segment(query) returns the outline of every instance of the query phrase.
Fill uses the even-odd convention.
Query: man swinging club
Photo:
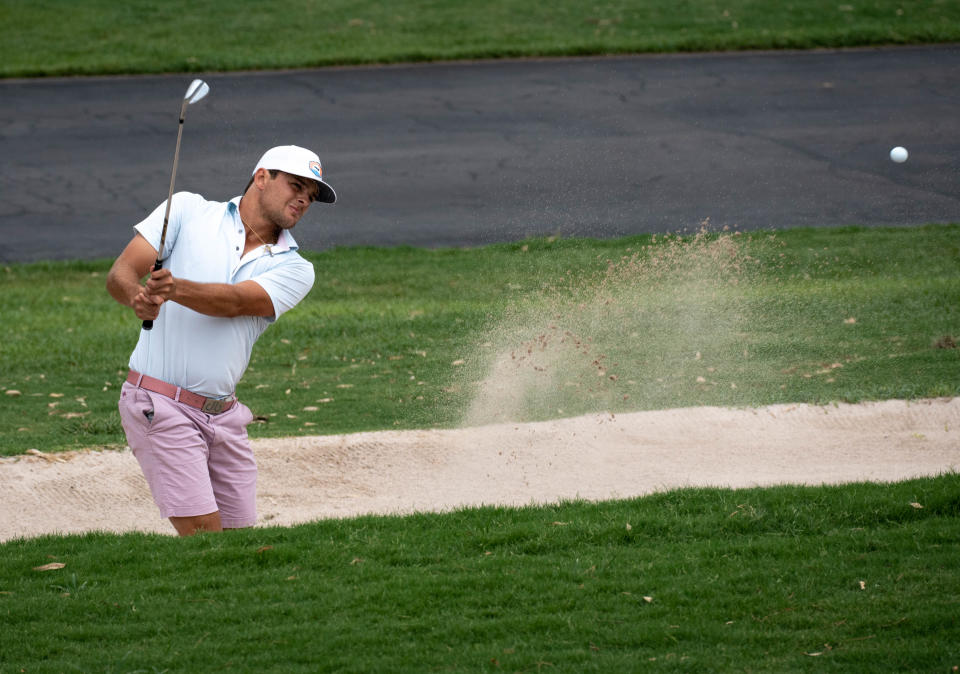
[[[169,518],[180,535],[252,526],[256,523],[255,492],[257,470],[245,427],[252,421],[251,411],[234,397],[236,386],[248,364],[253,344],[269,325],[306,296],[314,281],[314,267],[297,253],[297,245],[290,232],[314,200],[334,204],[336,192],[324,180],[318,155],[295,145],[270,148],[260,159],[243,194],[226,203],[209,201],[197,194],[182,192],[172,195],[165,241],[160,245],[166,202],[135,227],[136,234],[114,263],[107,278],[107,290],[121,304],[131,307],[138,318],[154,322],[152,329],[143,329],[129,362],[130,371],[121,391],[119,408],[128,443],[140,465],[162,516]],[[163,268],[153,269],[157,259],[163,260]]]

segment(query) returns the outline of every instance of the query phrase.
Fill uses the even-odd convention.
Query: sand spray
[[[665,408],[703,392],[710,392],[712,401],[725,399],[720,390],[735,391],[749,352],[744,343],[745,330],[752,320],[748,289],[760,263],[748,253],[748,238],[737,232],[711,233],[706,225],[693,235],[656,235],[650,243],[612,259],[602,259],[600,271],[578,278],[559,279],[509,307],[502,318],[481,338],[478,352],[484,355],[473,372],[465,373],[476,382],[462,425],[471,426],[517,421],[531,421],[600,412]]]

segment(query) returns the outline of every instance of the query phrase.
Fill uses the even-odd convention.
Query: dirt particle
[[[945,335],[935,340],[933,344],[934,348],[943,349],[952,349],[957,348],[957,344],[955,339],[950,335]]]

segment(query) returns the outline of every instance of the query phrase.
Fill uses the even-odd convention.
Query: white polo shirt
[[[151,331],[142,330],[129,362],[129,368],[208,397],[225,397],[233,393],[248,364],[253,345],[270,324],[306,296],[314,282],[314,267],[296,252],[298,247],[289,231],[283,230],[277,243],[271,247],[272,256],[263,245],[242,256],[246,235],[238,212],[239,196],[226,203],[209,201],[196,194],[181,191],[173,196],[167,233],[161,257],[173,276],[201,283],[237,283],[251,279],[262,286],[272,300],[275,312],[272,318],[249,316],[226,318],[206,316],[172,301],[164,302]],[[159,245],[166,201],[134,228],[156,249]]]

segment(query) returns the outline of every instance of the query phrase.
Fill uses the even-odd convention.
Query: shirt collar
[[[289,230],[283,229],[280,233],[277,243],[271,247],[275,252],[296,251],[299,247]],[[242,195],[235,197],[229,201],[227,207],[230,212],[239,220],[239,205]]]

